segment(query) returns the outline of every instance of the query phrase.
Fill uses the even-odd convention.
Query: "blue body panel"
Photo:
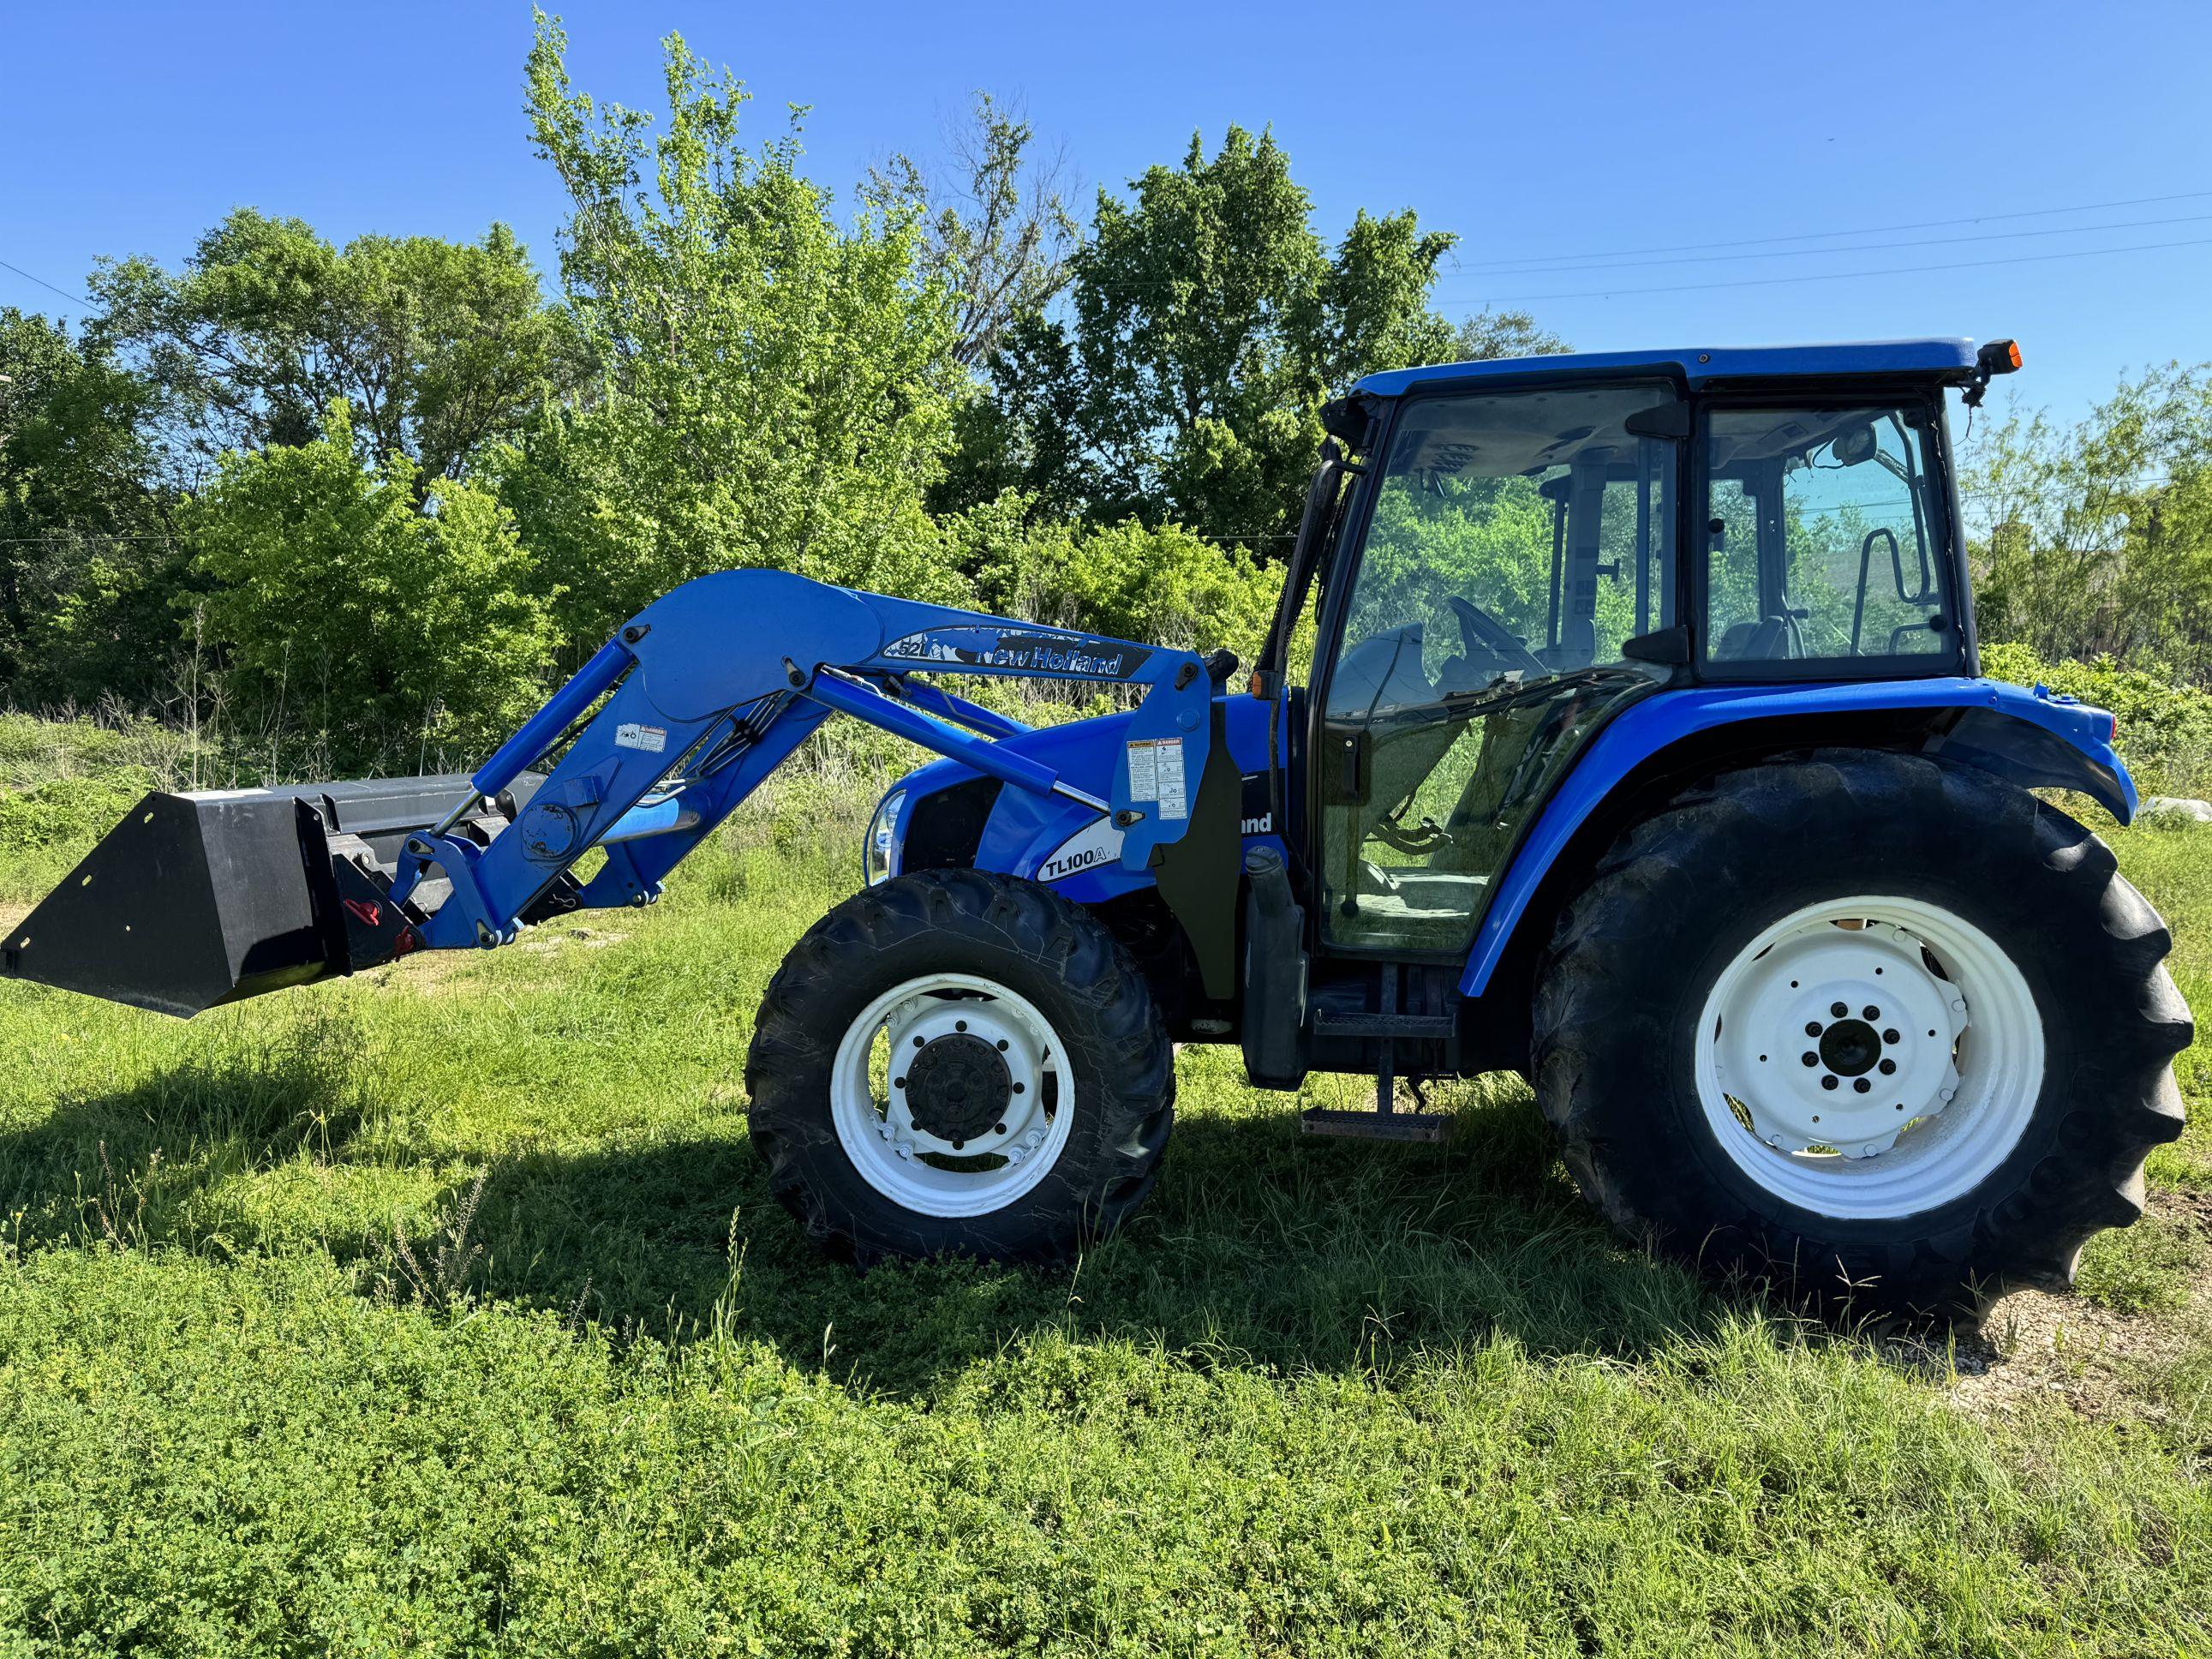
[[[1693,388],[1711,380],[1765,377],[1826,376],[1901,374],[1963,376],[1975,368],[1975,344],[1965,338],[1924,338],[1879,342],[1755,348],[1693,347],[1678,350],[1564,354],[1515,359],[1498,359],[1389,371],[1367,376],[1356,383],[1354,392],[1394,398],[1413,388],[1512,376],[1632,374],[1639,369],[1683,379]]]
[[[2124,822],[2133,817],[2136,787],[2110,741],[2114,726],[2110,714],[2036,690],[1982,679],[1942,678],[1919,681],[1706,687],[1662,692],[1631,706],[1601,732],[1548,801],[1490,899],[1460,984],[1462,994],[1480,995],[1546,872],[1591,811],[1642,762],[1680,739],[1724,724],[1841,712],[1875,713],[1900,708],[1986,711],[1996,719],[1960,756],[2024,783],[2062,785],[2089,792]],[[2038,735],[2063,746],[2051,757],[2038,753]],[[2069,776],[2064,763],[2070,752],[2087,764]]]
[[[1726,725],[1839,713],[1869,715],[1897,709],[1961,710],[1961,720],[1930,749],[2031,787],[2059,787],[2087,793],[2124,823],[2134,815],[2136,787],[2112,744],[2112,716],[2062,696],[1982,679],[1948,677],[1922,680],[1700,687],[1661,691],[1632,704],[1599,733],[1546,805],[1492,894],[1461,979],[1462,994],[1481,995],[1547,872],[1594,811],[1643,763],[1686,738]],[[1114,858],[1040,877],[1041,866],[1099,817],[1072,801],[1010,788],[1001,791],[976,851],[976,867],[1048,881],[1072,900],[1092,905],[1152,885],[1150,873],[1130,871]],[[1118,714],[1023,732],[1005,744],[1078,782],[1097,783],[1115,765],[1128,717]],[[1247,778],[1267,770],[1267,704],[1243,696],[1222,698],[1230,752]],[[980,774],[948,758],[918,769],[894,786],[906,793],[896,823],[902,843],[921,799]],[[1243,843],[1279,843],[1280,826],[1247,817]]]
[[[1149,872],[1130,871],[1118,857],[1108,857],[1040,876],[1040,870],[1070,841],[1096,828],[1108,842],[1113,838],[1098,814],[1064,798],[1004,788],[987,821],[975,860],[978,868],[1045,880],[1074,902],[1094,904],[1152,886]],[[1126,742],[1130,715],[1116,714],[1021,732],[998,745],[1051,767],[1069,781],[1096,789],[1112,776]],[[1219,696],[1229,751],[1243,776],[1264,776],[1268,768],[1267,730],[1269,706],[1244,695]],[[927,795],[979,776],[978,770],[949,757],[918,769],[893,787],[907,793],[894,827],[902,845],[917,805]],[[1261,826],[1248,815],[1245,843],[1279,843],[1279,825]]]

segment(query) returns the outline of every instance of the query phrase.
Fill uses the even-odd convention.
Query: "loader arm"
[[[459,788],[441,818],[377,848],[344,824],[354,785],[149,796],[0,947],[0,973],[179,1014],[380,964],[415,949],[490,947],[511,942],[523,926],[580,908],[651,904],[664,878],[833,713],[849,714],[1024,790],[1068,798],[1113,816],[1132,872],[1152,869],[1189,829],[1214,741],[1209,678],[1196,655],[821,584],[781,571],[711,574],[678,588],[639,613]],[[999,742],[1025,727],[915,676],[952,674],[1071,681],[1142,689],[1107,795],[1102,797]],[[594,847],[605,850],[605,866],[580,881],[573,866]],[[546,776],[532,769],[563,750]]]
[[[781,571],[750,570],[712,574],[680,586],[640,613],[477,773],[447,824],[410,839],[403,853],[391,897],[406,902],[434,872],[451,884],[451,896],[423,922],[423,942],[433,949],[507,943],[587,849],[604,847],[607,863],[558,908],[605,908],[653,902],[665,877],[833,712],[849,714],[1027,791],[1064,795],[1110,813],[1124,831],[1124,866],[1137,872],[1183,835],[1208,754],[1211,686],[1196,655],[825,585]],[[1070,784],[1041,763],[994,745],[1019,726],[939,688],[908,683],[918,673],[1076,681],[1145,688],[1107,799]],[[454,829],[482,799],[496,798],[611,691],[508,831],[483,844]]]

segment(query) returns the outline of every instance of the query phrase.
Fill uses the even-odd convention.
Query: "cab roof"
[[[1711,380],[1778,377],[1920,374],[1942,379],[1963,378],[1975,368],[1975,344],[1964,337],[1929,337],[1886,341],[1761,347],[1711,347],[1638,352],[1575,353],[1488,360],[1388,371],[1363,377],[1352,390],[1376,397],[1396,397],[1411,390],[1504,376],[1609,374],[1641,370],[1684,377],[1692,387]]]

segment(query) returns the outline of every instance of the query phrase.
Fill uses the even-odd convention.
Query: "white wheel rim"
[[[1806,906],[1771,925],[1740,951],[1714,983],[1698,1025],[1695,1081],[1710,1129],[1728,1157],[1764,1189],[1797,1206],[1834,1219],[1891,1218],[1931,1210],[1971,1192],[2014,1149],[2032,1117],[2045,1076],[2045,1036],[2032,991],[2008,955],[1981,929],[1942,907],[1917,899],[1864,896]]]
[[[908,1211],[939,1218],[975,1217],[1001,1209],[1033,1190],[1054,1168],[1070,1139],[1076,1080],[1064,1044],[1036,1006],[1003,986],[981,976],[944,972],[909,980],[877,996],[848,1026],[836,1050],[831,1073],[832,1119],[839,1141],[858,1173],[876,1191]],[[1006,1071],[1003,1106],[975,1133],[957,1138],[933,1133],[918,1122],[905,1076],[914,1057],[953,1037],[976,1040],[997,1054]]]

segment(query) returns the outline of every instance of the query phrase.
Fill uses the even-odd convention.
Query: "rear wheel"
[[[854,896],[817,924],[793,950],[765,995],[747,1066],[753,1142],[769,1166],[773,1191],[819,1243],[860,1259],[951,1252],[1002,1260],[1052,1260],[1112,1231],[1149,1193],[1172,1121],[1172,1051],[1145,979],[1106,929],[1086,912],[1032,882],[949,869],[900,878]]]
[[[1707,1268],[1746,1269],[1824,1300],[1974,1318],[1989,1296],[2014,1283],[2066,1285],[2086,1238],[2140,1214],[2143,1157],[2183,1126],[2170,1057],[2191,1041],[2191,1020],[2162,965],[2171,937],[2098,839],[2063,814],[1984,773],[1916,757],[1843,750],[1729,774],[1679,799],[1623,839],[1562,920],[1534,1009],[1538,1093],[1583,1190],[1622,1227]]]

